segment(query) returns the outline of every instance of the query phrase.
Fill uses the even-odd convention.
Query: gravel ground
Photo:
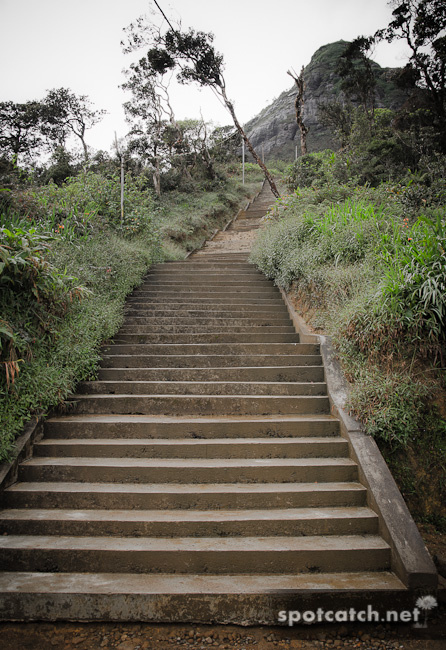
[[[409,627],[398,628],[383,626],[340,626],[301,628],[282,628],[254,627],[244,628],[232,626],[160,625],[142,624],[138,625],[104,624],[63,624],[34,623],[18,624],[0,624],[1,650],[49,650],[53,648],[67,650],[99,650],[103,649],[132,650],[163,650],[181,648],[185,650],[202,650],[215,648],[219,650],[287,650],[332,649],[427,650],[444,650],[446,646],[446,625],[429,626],[426,630],[415,630]]]

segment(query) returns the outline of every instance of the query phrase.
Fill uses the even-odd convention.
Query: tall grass
[[[382,188],[364,190],[340,203],[334,202],[329,205],[319,202],[313,210],[306,197],[314,198],[314,189],[300,190],[301,204],[294,196],[285,209],[269,222],[257,240],[251,258],[263,272],[292,293],[302,309],[313,315],[314,324],[335,335],[340,345],[350,358],[355,355],[365,355],[374,363],[388,365],[409,358],[427,358],[434,362],[444,362],[444,348],[446,340],[446,222],[444,210],[420,215],[410,222],[396,203],[396,193]]]
[[[423,520],[429,515],[429,520],[442,528],[446,519],[446,414],[444,409],[446,390],[445,358],[446,332],[446,210],[426,206],[416,214],[406,211],[406,192],[400,187],[386,184],[375,188],[359,188],[340,201],[338,190],[330,195],[330,187],[301,189],[276,205],[258,238],[251,255],[252,261],[269,277],[288,291],[297,308],[316,331],[322,330],[332,336],[345,372],[353,387],[348,407],[363,423],[367,432],[376,438],[416,517]],[[431,503],[436,503],[436,513],[432,511]]]
[[[8,207],[1,216],[0,247],[0,462],[13,454],[14,440],[30,417],[37,413],[46,413],[61,405],[80,380],[94,377],[99,360],[101,343],[114,335],[122,323],[125,298],[143,279],[152,263],[168,258],[183,258],[186,251],[198,246],[215,227],[229,218],[260,185],[257,178],[242,188],[239,182],[222,180],[213,191],[177,194],[159,204],[145,187],[144,177],[126,177],[125,219],[121,220],[119,183],[116,176],[85,172],[58,187],[54,184],[8,192]]]

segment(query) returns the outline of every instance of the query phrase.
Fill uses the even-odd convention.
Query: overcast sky
[[[127,131],[122,105],[126,95],[119,87],[124,81],[122,70],[130,64],[134,55],[123,55],[120,45],[124,28],[141,15],[149,13],[154,4],[147,0],[0,0],[1,37],[0,42],[0,101],[23,102],[34,99],[42,99],[49,89],[67,87],[79,95],[88,95],[96,107],[106,109],[109,113],[104,120],[87,134],[87,143],[97,149],[110,150],[115,130],[121,138]],[[157,0],[167,16],[175,21],[181,20],[182,26],[215,33],[214,47],[223,54],[228,95],[233,101],[240,121],[247,122],[293,84],[286,72],[291,66],[297,71],[309,62],[314,52],[321,46],[341,39],[350,40],[359,35],[371,35],[376,29],[387,26],[391,17],[391,8],[386,0]],[[173,106],[177,119],[199,118],[201,112],[205,120],[222,125],[231,123],[230,117],[208,88],[200,90],[194,85],[172,91]],[[381,44],[373,57],[382,66],[397,67],[405,64],[404,49],[399,45]],[[153,18],[159,25],[164,20],[158,13]]]

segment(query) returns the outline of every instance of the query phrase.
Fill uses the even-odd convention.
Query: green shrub
[[[0,390],[13,384],[16,377],[25,358],[30,356],[33,342],[38,338],[52,340],[61,318],[74,299],[79,299],[87,294],[85,288],[73,285],[76,279],[60,272],[48,261],[49,243],[55,237],[44,233],[40,233],[34,228],[27,230],[20,228],[7,229],[3,227],[0,231],[0,312],[3,316],[0,329],[0,367],[3,371],[0,377]]]
[[[2,307],[2,315],[15,334],[23,339],[25,347],[17,348],[24,361],[20,363],[20,372],[14,375],[14,381],[7,382],[5,374],[0,380],[0,460],[9,459],[14,439],[21,431],[25,423],[33,414],[44,413],[61,404],[80,381],[94,376],[100,356],[100,344],[114,335],[122,323],[125,296],[141,282],[151,264],[160,259],[160,246],[143,232],[127,240],[114,231],[109,231],[105,237],[98,234],[75,244],[59,236],[53,240],[51,250],[46,250],[47,269],[65,268],[68,274],[75,274],[82,285],[88,288],[81,301],[67,301],[61,313],[36,324],[30,317],[35,312],[29,305],[26,292],[21,291],[5,297]],[[42,326],[50,327],[50,332],[42,334]],[[6,340],[3,333],[4,326],[0,321],[0,335]]]
[[[325,283],[324,277],[329,275],[328,266],[337,267],[341,264],[349,264],[363,260],[373,248],[376,231],[380,229],[384,221],[384,210],[364,201],[354,201],[349,199],[339,204],[333,204],[313,211],[308,206],[305,212],[295,214],[298,203],[294,198],[287,206],[286,217],[272,222],[259,236],[251,254],[251,259],[269,277],[274,278],[280,286],[289,289],[293,283],[315,287]]]
[[[364,424],[368,433],[377,439],[386,443],[392,448],[404,447],[419,436],[428,413],[428,399],[431,394],[431,387],[423,383],[415,381],[406,374],[394,373],[387,375],[376,368],[372,370],[369,368],[356,377],[349,400],[350,408]]]
[[[295,190],[298,188],[304,188],[328,183],[333,179],[328,162],[334,160],[335,154],[330,149],[326,151],[306,154],[299,157],[285,170],[285,181],[289,190]]]
[[[323,151],[309,153],[301,156],[285,169],[284,176],[285,183],[290,191],[294,191],[300,188],[322,188],[325,192],[328,188],[332,190],[334,186],[348,183],[355,184],[356,180],[351,169],[351,162],[349,156],[340,152],[336,153],[329,149]]]
[[[435,219],[422,215],[410,229],[406,220],[401,224],[393,221],[391,230],[381,232],[375,250],[381,273],[381,279],[377,293],[369,299],[365,309],[354,315],[344,327],[345,334],[351,338],[361,350],[377,355],[397,354],[403,341],[413,352],[439,360],[443,360],[446,334],[446,222],[444,213],[438,213]]]
[[[153,220],[158,208],[152,193],[147,186],[147,180],[144,175],[135,176],[128,172],[125,177],[124,210],[121,215],[121,188],[119,175],[111,173],[107,175],[91,171],[81,171],[78,176],[68,178],[59,186],[51,181],[46,185],[13,191],[9,197],[8,209],[2,215],[2,224],[26,227],[33,226],[50,231],[72,241],[82,238],[87,239],[95,233],[114,229],[126,237],[130,237],[144,230],[153,229]]]
[[[387,184],[376,189],[360,189],[342,203],[312,202],[316,192],[302,189],[288,200],[282,200],[258,238],[250,258],[266,275],[292,293],[302,312],[307,312],[312,325],[332,334],[347,374],[354,384],[351,407],[364,423],[368,432],[393,449],[413,442],[420,428],[433,427],[438,418],[432,416],[431,405],[432,397],[441,384],[441,371],[434,370],[434,379],[426,380],[431,370],[419,371],[423,357],[433,364],[444,361],[446,310],[446,229],[444,212],[421,216],[413,223],[405,216],[401,204],[405,188]]]

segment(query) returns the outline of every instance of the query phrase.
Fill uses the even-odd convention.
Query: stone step
[[[223,343],[299,343],[299,335],[296,333],[232,333],[228,332],[183,334],[175,333],[169,334],[151,333],[122,333],[122,331],[116,334],[113,340],[115,344],[181,344],[192,344],[196,343],[200,344]]]
[[[241,291],[248,292],[254,287],[260,290],[272,289],[277,292],[278,290],[273,281],[261,276],[256,278],[249,276],[241,277],[237,274],[233,279],[224,278],[219,274],[200,276],[193,274],[180,273],[174,274],[155,276],[148,276],[144,282],[136,289],[133,291],[132,295],[137,295],[146,291],[156,289],[177,290],[184,291],[189,289],[195,291],[203,287],[208,291],[221,290],[230,291]]]
[[[196,335],[206,335],[251,334],[255,336],[259,334],[276,334],[281,335],[288,334],[298,336],[293,326],[289,325],[240,325],[236,326],[231,324],[210,326],[205,324],[187,325],[182,323],[172,324],[161,324],[154,320],[151,324],[141,325],[136,324],[132,325],[126,324],[121,327],[116,336],[141,334],[156,335],[174,334],[179,335],[187,334]]]
[[[252,326],[253,328],[274,327],[289,327],[291,322],[288,315],[278,315],[273,314],[265,316],[261,315],[254,316],[218,317],[194,317],[189,315],[181,317],[172,316],[172,312],[165,316],[156,315],[152,312],[145,316],[134,316],[126,315],[124,323],[124,327],[129,328],[135,326],[146,326],[159,327],[160,330],[166,326],[172,327],[178,327],[180,331],[185,328],[200,328],[201,332],[205,327],[208,332],[214,328],[219,329],[223,327],[247,327]]]
[[[168,262],[152,266],[152,273],[165,272],[180,272],[184,270],[190,273],[206,270],[206,271],[218,273],[218,272],[244,274],[251,274],[261,278],[263,274],[248,262],[230,258],[226,259],[218,259],[213,256],[208,259],[200,258]]]
[[[252,575],[248,574],[212,575],[202,573],[176,576],[172,574],[71,572],[59,573],[47,572],[6,572],[0,575],[0,605],[6,620],[15,620],[17,616],[17,598],[26,609],[29,620],[40,620],[44,611],[48,621],[70,621],[89,620],[119,622],[123,619],[132,623],[171,623],[190,624],[214,622],[257,625],[261,619],[266,625],[277,626],[277,612],[290,610],[289,594],[298,594],[299,598],[305,597],[305,610],[317,612],[318,606],[333,611],[333,592],[336,596],[337,608],[343,610],[355,607],[357,611],[364,611],[364,592],[377,610],[376,603],[385,604],[389,610],[404,598],[406,590],[402,582],[390,571],[293,573],[290,566],[287,573]],[[85,606],[86,601],[92,604],[92,613]]]
[[[213,280],[224,277],[228,279],[229,282],[233,280],[242,281],[252,281],[263,280],[272,281],[261,272],[251,265],[237,263],[212,261],[208,261],[202,258],[193,264],[191,261],[179,262],[173,267],[170,263],[164,268],[154,268],[152,272],[146,277],[145,282],[150,282],[152,278],[161,279],[188,276],[194,276],[195,280],[201,276]]]
[[[330,404],[327,396],[309,396],[221,395],[201,395],[157,394],[135,395],[127,394],[105,395],[82,395],[76,394],[71,398],[77,402],[76,412],[80,414],[95,413],[190,415],[258,415],[299,414],[330,413]]]
[[[229,482],[246,483],[255,482],[260,483],[319,482],[335,482],[358,481],[357,465],[349,458],[246,459],[161,459],[103,458],[99,461],[93,458],[36,458],[25,461],[19,468],[19,481],[40,481],[109,482],[134,483],[225,483]]]
[[[100,482],[94,481],[60,481],[18,482],[5,490],[2,500],[3,507],[22,508],[41,508],[43,503],[49,508],[82,509],[119,509],[124,507],[132,510],[175,509],[197,510],[244,509],[274,509],[295,508],[366,507],[367,490],[362,484],[352,481],[343,481],[275,483],[186,483],[179,484],[169,483],[154,484],[137,482],[113,483],[105,481]]]
[[[235,269],[230,265],[223,270],[217,269],[213,269],[209,263],[205,265],[201,265],[199,270],[192,270],[189,264],[180,269],[174,269],[169,264],[165,264],[163,269],[160,267],[151,271],[143,281],[143,285],[155,281],[175,281],[178,279],[179,282],[191,280],[191,282],[196,283],[201,279],[212,283],[221,281],[225,284],[231,285],[231,283],[252,283],[250,282],[272,283],[273,281],[269,279],[254,267],[252,266],[245,270]],[[205,270],[205,274],[200,272]]]
[[[247,223],[245,224],[236,224],[233,229],[234,232],[245,232],[259,229],[262,225],[260,223],[254,224]],[[215,239],[217,240],[219,239],[218,235]],[[223,239],[223,237],[220,238]]]
[[[217,257],[223,259],[236,259],[247,260],[249,256],[248,254],[242,251],[236,251],[232,250],[230,251],[223,251],[218,254],[217,253]],[[203,249],[200,249],[192,254],[190,259],[193,260],[195,259],[196,255],[203,252]],[[239,216],[239,217],[244,214],[248,214],[248,211],[242,211]],[[259,200],[258,196],[255,201],[256,205]],[[250,208],[253,206],[251,204]]]
[[[216,280],[206,280],[203,278],[196,278],[195,282],[182,280],[179,276],[177,280],[154,280],[146,282],[133,291],[130,297],[143,296],[156,292],[174,293],[179,295],[192,293],[193,294],[200,293],[200,290],[211,296],[230,295],[238,296],[253,292],[271,296],[281,296],[280,291],[271,281],[262,279],[248,281],[235,280],[231,282],[223,282],[217,283]]]
[[[208,355],[210,356],[192,354],[174,355],[140,355],[102,354],[101,368],[205,368],[244,367],[303,366],[316,366],[322,364],[321,355],[282,355],[278,357],[274,355],[245,355],[241,356],[235,355]]]
[[[127,299],[131,301],[138,299],[150,298],[154,295],[159,295],[175,297],[180,297],[199,296],[219,299],[227,297],[232,298],[257,296],[265,298],[277,298],[281,300],[281,296],[279,291],[276,287],[269,285],[262,285],[258,286],[252,283],[241,285],[224,285],[210,286],[207,284],[197,282],[195,286],[190,283],[185,283],[183,286],[176,283],[157,285],[153,283],[134,291]]]
[[[235,251],[233,250],[229,251],[223,251],[214,254],[217,259],[228,260],[236,260],[234,259],[245,261],[249,259],[249,254],[243,251]],[[197,255],[203,255],[205,249],[200,249],[194,252],[190,257],[191,261],[195,260]],[[211,243],[210,241],[206,243]],[[239,215],[242,216],[242,213]]]
[[[346,535],[338,536],[210,538],[199,537],[159,538],[70,537],[62,536],[33,535],[18,536],[0,536],[0,569],[4,571],[14,566],[17,571],[89,572],[93,566],[96,571],[164,573],[186,574],[195,573],[214,573],[218,574],[243,573],[250,574],[273,573],[287,573],[292,566],[295,572],[308,573],[335,571],[371,571],[388,570],[390,566],[390,548],[379,536]]]
[[[34,445],[34,457],[52,457],[139,458],[213,458],[315,458],[346,457],[348,453],[347,441],[340,437],[319,438],[269,439],[262,438],[224,439],[198,440],[187,438],[165,439],[134,439],[104,438],[100,440],[76,439],[62,440],[46,438]]]
[[[324,382],[324,367],[320,366],[259,367],[193,368],[111,368],[99,370],[98,381],[119,381],[126,382],[130,381],[175,382],[238,382],[310,382],[317,383]]]
[[[114,344],[109,347],[104,347],[104,353],[109,351],[114,354],[131,355],[156,355],[160,354],[167,355],[194,355],[201,356],[220,355],[224,354],[231,355],[259,355],[265,353],[265,345],[258,343],[217,343],[163,344],[143,344]],[[305,343],[270,343],[267,347],[269,354],[280,355],[318,355],[321,347],[317,344]]]
[[[250,382],[224,381],[217,382],[201,381],[156,381],[133,380],[129,381],[109,380],[99,380],[95,381],[82,382],[78,385],[77,394],[84,395],[172,395],[253,395],[280,396],[304,396],[327,395],[327,388],[325,382]]]
[[[141,285],[134,289],[135,292],[157,289],[164,286],[167,290],[177,289],[182,290],[190,288],[195,291],[197,288],[202,287],[209,291],[214,290],[222,290],[229,291],[233,289],[236,290],[244,286],[244,291],[248,292],[253,288],[258,291],[269,290],[279,291],[278,287],[270,280],[263,275],[253,274],[249,275],[243,274],[237,272],[233,274],[207,271],[190,273],[185,270],[184,271],[159,273],[155,275],[148,276]]]
[[[378,531],[378,516],[368,508],[360,507],[339,508],[330,508],[223,510],[197,510],[193,511],[177,510],[124,510],[12,509],[0,511],[0,525],[3,535],[107,536],[124,537],[211,537],[228,536],[261,537],[332,535],[376,535]]]
[[[245,306],[241,305],[221,305],[208,310],[204,305],[188,306],[179,305],[177,308],[164,304],[157,303],[143,308],[138,307],[130,308],[125,311],[126,319],[141,316],[145,317],[150,316],[158,318],[168,317],[181,320],[200,318],[206,318],[210,321],[217,318],[230,319],[248,318],[251,319],[265,319],[276,322],[280,320],[284,320],[289,323],[290,319],[286,308],[269,307],[260,305]]]
[[[253,286],[247,287],[242,290],[228,289],[223,290],[216,288],[207,289],[205,285],[202,286],[198,285],[193,290],[188,283],[186,288],[182,289],[174,285],[171,288],[152,286],[141,292],[134,292],[127,300],[129,304],[136,302],[153,302],[160,301],[164,299],[173,301],[177,299],[183,302],[189,301],[193,302],[197,299],[202,299],[217,304],[234,301],[242,302],[243,300],[247,304],[252,304],[258,301],[268,301],[272,303],[281,306],[281,296],[277,289],[269,287],[266,289]]]
[[[141,439],[178,438],[206,439],[223,438],[227,439],[260,438],[275,439],[299,437],[330,437],[339,435],[339,421],[331,415],[292,416],[277,418],[261,418],[252,416],[241,418],[234,417],[228,418],[200,418],[141,416],[129,415],[68,415],[60,418],[53,417],[45,422],[45,431],[49,437],[67,439],[83,437],[92,439],[113,438]]]
[[[161,293],[153,293],[151,296],[127,301],[126,306],[126,311],[132,311],[136,309],[151,309],[153,305],[164,305],[170,309],[204,309],[209,306],[210,311],[221,311],[222,309],[251,311],[258,311],[264,307],[267,312],[276,309],[280,313],[288,313],[284,304],[280,298],[269,298],[261,294],[252,294],[239,298],[232,296],[224,296],[220,298],[208,296],[186,295],[179,296],[174,294],[168,295]]]

